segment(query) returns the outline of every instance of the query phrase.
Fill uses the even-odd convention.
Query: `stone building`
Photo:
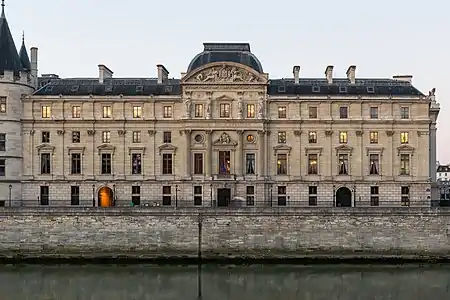
[[[1,195],[13,205],[73,205],[104,206],[137,204],[184,206],[226,206],[235,201],[241,205],[306,206],[429,206],[436,159],[436,120],[440,110],[432,90],[427,97],[411,84],[412,76],[396,76],[392,79],[356,78],[356,66],[349,66],[345,77],[334,78],[333,66],[326,67],[324,78],[302,78],[299,66],[293,66],[293,78],[274,79],[269,77],[247,43],[205,43],[203,51],[194,57],[180,79],[170,78],[168,70],[162,65],[157,65],[157,78],[114,78],[111,69],[99,64],[99,78],[60,78],[56,75],[43,75],[37,79],[37,48],[31,48],[31,64],[23,46],[18,56],[3,13],[1,21],[0,82],[1,107],[0,148]]]

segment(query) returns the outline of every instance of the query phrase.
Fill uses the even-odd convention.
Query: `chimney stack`
[[[169,72],[162,64],[158,64],[157,66],[158,76],[158,84],[161,84],[168,79]]]
[[[99,83],[104,83],[104,79],[108,79],[113,77],[113,73],[109,68],[104,65],[100,64],[99,66],[98,64],[99,72]]]
[[[348,78],[351,84],[355,84],[356,80],[355,76],[356,71],[356,67],[355,65],[351,65],[348,69],[346,73],[347,74],[347,78]]]
[[[299,78],[300,66],[294,66],[293,69],[294,80],[295,84],[299,84]]]
[[[38,86],[38,48],[36,47],[32,47],[30,53],[31,51],[31,69],[32,83],[33,85],[37,90]]]
[[[332,84],[333,82],[333,72],[334,66],[330,65],[326,67],[326,69],[325,73],[328,84]]]
[[[394,75],[393,78],[395,80],[407,82],[412,83],[412,80],[413,76],[411,75]]]

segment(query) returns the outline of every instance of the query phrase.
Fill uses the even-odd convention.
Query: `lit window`
[[[400,140],[401,144],[408,144],[409,142],[408,132],[401,132],[400,135]]]
[[[133,118],[142,118],[142,107],[140,106],[134,106],[133,109]]]
[[[285,131],[282,131],[278,132],[278,143],[284,144],[285,142],[286,144],[286,133]]]
[[[110,143],[111,137],[110,131],[103,131],[102,134],[102,142],[105,143]]]
[[[287,110],[286,106],[279,106],[278,109],[278,118],[286,118],[287,116]]]
[[[196,118],[200,118],[203,117],[203,104],[195,104],[194,108],[195,116]]]
[[[5,97],[0,97],[0,113],[6,113],[6,102],[7,98]]]
[[[378,132],[374,131],[372,132],[370,132],[370,144],[378,144]]]
[[[255,112],[255,105],[253,104],[248,104],[247,107],[247,118],[255,118],[256,113]]]
[[[339,142],[342,144],[346,144],[348,140],[347,132],[340,132],[339,135]]]
[[[172,118],[172,106],[164,106],[163,111],[163,117],[166,118]]]
[[[72,118],[80,118],[81,116],[81,107],[79,106],[73,106],[72,109]]]
[[[103,118],[111,118],[112,116],[112,107],[110,106],[103,106]]]
[[[51,118],[51,106],[42,106],[41,109],[41,114],[42,118]]]

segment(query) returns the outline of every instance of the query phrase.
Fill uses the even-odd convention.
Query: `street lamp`
[[[93,183],[92,188],[92,206],[95,207],[95,186]]]
[[[353,188],[353,202],[354,202],[353,206],[356,207],[356,185],[354,185]]]
[[[336,206],[336,187],[337,186],[333,185],[333,206]]]
[[[210,195],[211,207],[213,207],[213,203],[212,190],[212,184],[210,184]]]
[[[178,194],[178,185],[176,185],[175,188],[176,188],[175,191],[175,207],[179,206],[178,205],[178,196],[177,198]]]
[[[12,186],[10,183],[9,188],[9,205],[11,208],[12,204]]]
[[[273,197],[272,199],[273,195],[273,184],[270,184],[270,205],[272,208],[273,204]]]

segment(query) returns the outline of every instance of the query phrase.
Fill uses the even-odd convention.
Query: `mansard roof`
[[[23,70],[23,68],[13,39],[11,33],[5,14],[4,8],[4,4],[2,1],[2,12],[0,18],[0,74],[4,74],[4,71],[11,71],[18,72]]]

